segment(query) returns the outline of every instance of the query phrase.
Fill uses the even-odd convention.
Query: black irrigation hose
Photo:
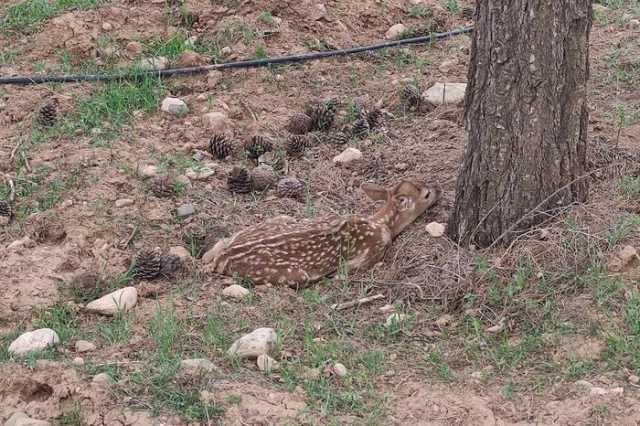
[[[136,79],[150,75],[161,77],[170,77],[180,75],[188,75],[199,74],[214,70],[234,68],[246,68],[259,67],[277,64],[300,62],[336,56],[340,56],[406,45],[427,43],[458,35],[472,32],[474,27],[467,27],[453,31],[380,43],[369,45],[327,51],[260,59],[239,61],[203,66],[132,72],[122,74],[70,75],[56,75],[0,77],[0,85],[25,85],[58,82],[64,83],[69,82],[98,81],[105,81],[127,79]]]

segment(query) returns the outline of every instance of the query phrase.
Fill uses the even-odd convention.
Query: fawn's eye
[[[423,198],[426,199],[430,196],[430,190],[424,190],[423,194]]]

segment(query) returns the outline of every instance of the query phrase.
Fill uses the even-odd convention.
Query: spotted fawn
[[[384,201],[384,205],[371,216],[354,215],[348,216],[336,216],[313,220],[299,220],[286,216],[280,216],[245,229],[219,242],[203,256],[204,271],[252,279],[257,284],[287,285],[291,287],[303,287],[337,271],[342,263],[346,265],[348,271],[367,269],[379,262],[395,237],[429,208],[436,203],[440,195],[440,188],[424,186],[411,179],[406,179],[389,189],[375,184],[364,184],[360,187],[372,201]]]

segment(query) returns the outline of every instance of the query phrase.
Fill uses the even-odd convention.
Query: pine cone
[[[474,16],[475,11],[474,8],[470,7],[463,7],[461,11],[461,15],[464,19],[468,20],[472,20]]]
[[[277,193],[279,197],[286,198],[290,198],[294,199],[299,200],[303,198],[305,194],[305,186],[304,182],[296,178],[289,177],[285,177],[278,181],[277,188]]]
[[[376,108],[370,111],[366,114],[366,118],[367,122],[369,125],[370,129],[375,129],[379,127],[382,121],[382,112],[381,110]]]
[[[135,278],[152,280],[160,276],[162,267],[162,261],[161,256],[154,251],[143,251],[135,258],[133,271],[133,275]]]
[[[417,107],[421,104],[422,100],[422,95],[419,87],[416,84],[410,83],[404,86],[402,91],[401,96],[405,103],[410,107]]]
[[[177,256],[170,254],[161,255],[153,251],[142,251],[136,258],[134,262],[133,275],[136,278],[150,280],[163,276],[168,277],[172,276],[181,266],[181,261]]]
[[[256,135],[247,140],[244,145],[244,149],[248,157],[252,159],[257,159],[265,153],[273,150],[273,144],[269,140],[262,136]]]
[[[286,130],[290,133],[296,135],[300,135],[308,133],[311,129],[312,125],[312,119],[307,114],[301,113],[295,113],[289,120],[286,126]]]
[[[247,171],[247,170],[240,167],[234,166],[227,178],[227,186],[230,191],[236,193],[247,193],[251,192],[252,188],[252,184],[251,177]]]
[[[251,180],[253,185],[253,189],[258,191],[262,191],[267,189],[275,184],[277,180],[277,176],[275,172],[271,166],[263,164],[258,166],[251,171]]]
[[[286,150],[287,154],[291,157],[299,157],[303,155],[306,149],[313,145],[313,140],[311,136],[307,135],[289,135],[287,141]]]
[[[349,135],[344,131],[337,131],[335,132],[329,133],[324,139],[325,142],[329,144],[336,145],[344,145],[348,143],[350,139]]]
[[[354,136],[359,137],[366,137],[370,131],[370,127],[368,122],[366,118],[358,118],[354,123],[352,128],[352,132]]]
[[[150,187],[151,192],[158,198],[167,198],[173,196],[175,193],[175,189],[173,181],[169,175],[161,176],[154,179]]]
[[[38,112],[38,116],[37,120],[40,125],[44,127],[50,127],[55,124],[57,117],[57,103],[54,99],[54,101],[48,103],[41,107]]]
[[[223,160],[232,153],[232,147],[228,140],[224,135],[216,134],[209,140],[208,149],[213,156],[219,160]]]
[[[333,125],[337,110],[337,102],[331,99],[321,103],[315,103],[308,106],[305,113],[311,118],[310,131],[328,131]]]
[[[0,226],[3,226],[8,224],[9,223],[12,216],[12,210],[11,206],[8,202],[1,200],[0,201]]]

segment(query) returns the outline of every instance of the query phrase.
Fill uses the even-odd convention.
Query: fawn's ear
[[[361,188],[365,193],[368,197],[374,201],[387,201],[390,197],[389,191],[385,188],[379,185],[370,183],[362,183]]]

